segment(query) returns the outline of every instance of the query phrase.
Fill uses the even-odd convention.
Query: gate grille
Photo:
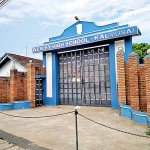
[[[59,56],[59,100],[60,104],[80,105],[101,106],[109,106],[111,105],[110,94],[110,78],[109,57],[109,48],[110,47],[106,46],[105,47],[101,47],[84,50],[80,51],[70,52],[58,54]]]
[[[36,79],[36,99],[35,97],[36,101],[36,106],[40,106],[43,105],[43,80],[41,79]]]

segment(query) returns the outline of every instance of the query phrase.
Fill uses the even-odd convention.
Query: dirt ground
[[[56,150],[75,150],[75,117],[74,113],[50,118],[31,119],[23,118],[15,118],[10,116],[6,116],[0,113],[0,129],[17,136],[22,137],[26,139],[35,143],[36,144],[49,149]],[[131,135],[112,130],[89,121],[85,119],[78,115],[78,123],[79,145],[79,150],[130,150],[150,150],[150,139],[146,138],[138,137]],[[99,107],[82,107],[79,111],[79,113],[92,119],[103,124],[119,129],[137,134],[144,135],[147,128],[145,125],[136,125],[133,121],[123,118],[119,115],[119,111],[109,108]],[[20,110],[2,111],[11,115],[30,116],[41,116],[62,113],[75,110],[73,106],[61,106],[54,107],[51,106],[47,107],[40,107],[32,109],[24,110]]]

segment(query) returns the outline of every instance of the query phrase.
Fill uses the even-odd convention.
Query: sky
[[[6,53],[12,53],[42,59],[42,53],[34,54],[32,52],[32,48],[41,45],[45,42],[51,37],[58,36],[62,34],[64,30],[76,22],[73,16],[77,16],[82,21],[88,21],[93,22],[97,25],[103,25],[112,23],[117,22],[121,25],[128,24],[132,26],[138,26],[142,34],[141,36],[133,37],[133,42],[140,43],[150,43],[150,34],[149,30],[150,26],[150,0],[106,0],[46,0],[13,0],[1,9],[0,7],[0,57]]]

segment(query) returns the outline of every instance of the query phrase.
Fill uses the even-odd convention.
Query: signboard
[[[41,52],[46,51],[65,48],[69,47],[74,46],[85,44],[101,41],[106,40],[117,38],[123,37],[127,36],[138,35],[138,30],[137,26],[132,26],[134,27],[128,27],[120,29],[113,30],[109,31],[101,32],[98,33],[98,32],[94,34],[92,34],[85,36],[84,35],[79,37],[80,38],[74,38],[69,40],[65,40],[58,42],[52,42],[48,44],[42,46],[36,47],[35,47],[32,49],[33,53],[37,53]]]

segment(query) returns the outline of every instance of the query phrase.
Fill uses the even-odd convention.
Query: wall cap
[[[19,70],[16,68],[11,68],[10,70],[15,71]]]
[[[150,53],[148,56],[147,54],[144,58],[144,59],[149,58],[150,58]]]
[[[124,54],[124,51],[123,50],[119,50],[118,52],[117,50],[117,54]]]
[[[139,67],[143,67],[145,65],[143,64],[139,64]]]
[[[138,54],[136,53],[133,53],[129,54],[129,56],[138,56]]]

